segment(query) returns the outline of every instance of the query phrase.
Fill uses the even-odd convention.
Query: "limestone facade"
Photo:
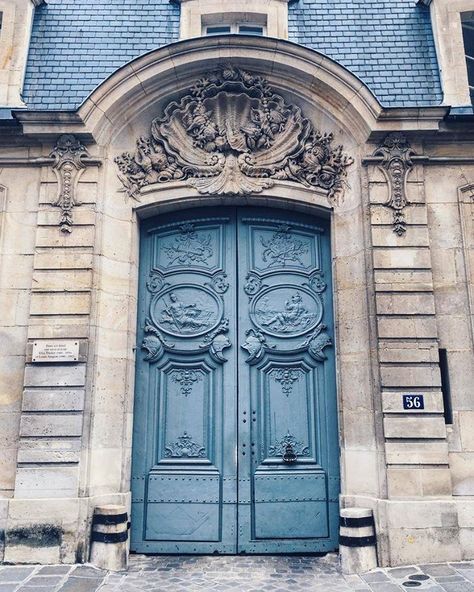
[[[332,233],[342,492],[342,507],[371,507],[375,514],[379,563],[383,565],[474,559],[474,341],[474,147],[470,127],[448,119],[446,107],[383,109],[368,88],[341,66],[322,55],[282,40],[229,37],[192,39],[148,54],[119,70],[93,93],[75,113],[17,111],[0,144],[0,341],[1,345],[0,472],[0,526],[5,532],[4,560],[11,562],[74,562],[88,559],[90,525],[94,507],[108,503],[129,505],[136,340],[139,221],[149,217],[196,206],[255,205],[325,214],[331,218]],[[326,190],[281,178],[253,193],[203,193],[182,179],[147,184],[133,197],[126,197],[114,158],[133,149],[168,103],[183,96],[197,80],[224,63],[262,77],[319,130],[330,133],[351,158],[342,192],[330,200]],[[35,341],[72,340],[79,343],[78,360],[39,365],[31,358]],[[453,422],[446,425],[438,350],[447,351]],[[424,394],[425,409],[403,409],[402,394]]]

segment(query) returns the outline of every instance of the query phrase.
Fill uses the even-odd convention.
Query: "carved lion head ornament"
[[[276,94],[264,78],[233,67],[227,66],[205,76],[197,81],[179,102],[173,101],[166,106],[163,117],[152,120],[150,136],[138,138],[135,153],[126,152],[114,159],[120,170],[119,177],[128,195],[138,201],[141,188],[148,185],[180,180],[195,188],[202,194],[228,194],[239,195],[257,193],[273,185],[275,180],[293,181],[310,188],[317,188],[326,191],[330,201],[336,201],[343,191],[347,168],[354,160],[344,154],[342,146],[333,146],[333,135],[315,129],[298,107],[286,103],[282,96]]]

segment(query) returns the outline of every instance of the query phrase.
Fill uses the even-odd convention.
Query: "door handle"
[[[285,448],[285,450],[283,454],[282,459],[285,464],[293,464],[297,462],[297,456],[291,443],[288,443]]]

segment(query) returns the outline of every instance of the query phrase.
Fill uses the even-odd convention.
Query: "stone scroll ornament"
[[[58,195],[54,205],[61,209],[61,216],[59,224],[61,231],[65,233],[72,233],[73,217],[72,213],[74,206],[79,205],[77,200],[76,193],[77,181],[85,166],[83,159],[88,156],[87,150],[74,135],[67,134],[59,137],[55,147],[50,156],[55,159],[53,169],[56,175],[58,182]]]
[[[128,196],[139,201],[141,189],[149,184],[183,181],[202,194],[223,194],[240,195],[259,192],[273,185],[276,180],[286,180],[325,191],[331,203],[336,203],[345,186],[346,169],[354,160],[343,153],[343,146],[333,146],[333,134],[318,131],[295,105],[288,104],[283,97],[276,93],[264,77],[230,66],[226,66],[197,80],[188,93],[177,102],[173,100],[165,107],[163,117],[152,120],[150,136],[138,138],[134,153],[126,152],[115,158],[120,172],[119,177]]]
[[[387,204],[393,211],[393,230],[398,236],[402,236],[406,231],[406,223],[404,209],[408,203],[406,189],[406,182],[409,172],[414,167],[411,159],[415,154],[405,136],[400,133],[392,133],[387,136],[381,146],[374,152],[374,156],[382,156],[383,160],[380,167],[386,177],[389,184],[390,195]]]

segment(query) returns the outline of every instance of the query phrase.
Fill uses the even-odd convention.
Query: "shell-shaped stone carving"
[[[202,193],[213,194],[246,194],[257,193],[272,185],[275,179],[283,179],[322,189],[331,199],[341,192],[347,168],[353,161],[342,153],[342,146],[332,147],[333,134],[324,134],[315,129],[296,106],[287,104],[282,96],[275,93],[265,79],[228,66],[221,71],[199,80],[179,102],[170,102],[165,109],[163,117],[154,119],[151,126],[151,137],[138,139],[136,154],[125,153],[116,159],[121,173],[120,177],[129,195],[137,199],[141,187],[153,183],[181,179]]]

